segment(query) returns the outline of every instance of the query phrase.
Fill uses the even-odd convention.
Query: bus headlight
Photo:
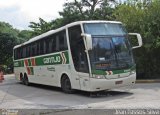
[[[93,75],[93,78],[100,79],[106,79],[105,76],[106,75]]]

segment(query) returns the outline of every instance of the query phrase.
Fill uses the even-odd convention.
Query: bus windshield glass
[[[121,24],[111,23],[85,23],[84,26],[85,33],[90,34],[92,35],[93,43],[93,49],[90,51],[89,52],[92,69],[98,70],[102,70],[109,71],[120,69],[127,69],[133,66],[134,64],[133,56],[131,51],[131,47],[128,40],[126,31],[125,30]]]

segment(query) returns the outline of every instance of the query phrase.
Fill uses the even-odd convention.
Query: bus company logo
[[[66,64],[67,62],[67,60],[64,52],[60,53],[59,55],[45,58],[43,58],[43,63],[46,64],[54,64],[59,63]]]
[[[43,59],[43,63],[46,64],[59,63],[61,62],[61,57],[59,56],[55,56],[57,57],[51,57],[45,58]]]

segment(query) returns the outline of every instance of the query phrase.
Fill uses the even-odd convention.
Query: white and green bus
[[[30,83],[34,83],[54,86],[61,87],[64,92],[69,93],[75,89],[92,92],[99,91],[125,86],[129,86],[135,84],[136,79],[136,75],[135,68],[136,70],[136,65],[133,58],[132,49],[137,48],[142,46],[142,40],[140,34],[134,33],[127,33],[124,27],[121,22],[113,21],[79,21],[67,25],[55,30],[52,30],[41,35],[35,37],[26,42],[21,44],[14,47],[14,70],[16,78],[26,85]],[[129,35],[137,36],[136,37],[138,41],[138,46],[131,47],[130,43],[128,39]]]

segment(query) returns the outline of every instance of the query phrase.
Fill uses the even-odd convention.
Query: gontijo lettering
[[[54,63],[61,62],[61,57],[59,56],[55,56],[57,57],[51,57],[45,58],[43,59],[43,63],[46,64]]]

